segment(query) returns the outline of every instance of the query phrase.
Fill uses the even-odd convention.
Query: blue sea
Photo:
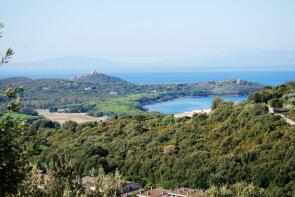
[[[240,79],[249,81],[256,82],[268,85],[272,85],[272,86],[281,84],[287,81],[295,80],[295,70],[272,70],[262,71],[203,71],[181,72],[156,72],[150,73],[152,72],[144,73],[110,73],[111,75],[119,77],[130,82],[141,84],[147,84],[170,83],[191,83],[202,82],[212,80],[235,79],[239,78]]]
[[[261,71],[263,70],[249,71],[240,70],[234,71],[229,70],[223,71],[207,70],[187,72],[135,72],[113,73],[105,73],[107,74],[118,77],[130,82],[140,84],[147,84],[170,83],[191,83],[202,82],[212,80],[235,79],[239,78],[239,79],[266,84],[267,85],[278,85],[291,80],[295,80],[295,68],[292,70],[269,70]],[[63,78],[70,79],[75,76],[88,73],[62,73],[58,72],[36,73],[26,73],[22,72],[16,73],[9,73],[0,73],[0,78],[13,77],[18,76],[27,77],[35,79],[40,78]]]

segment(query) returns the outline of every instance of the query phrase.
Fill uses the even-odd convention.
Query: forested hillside
[[[295,192],[295,128],[287,124],[283,119],[268,112],[267,106],[262,103],[257,103],[252,100],[254,93],[247,102],[239,104],[234,104],[230,102],[220,102],[215,101],[212,113],[208,115],[196,115],[191,118],[175,118],[171,116],[147,114],[119,117],[103,123],[87,123],[78,125],[74,122],[68,122],[61,126],[45,120],[39,120],[30,125],[23,139],[32,158],[32,162],[37,164],[38,168],[46,170],[46,165],[63,153],[78,163],[76,168],[81,176],[86,175],[92,168],[97,169],[101,166],[108,172],[113,172],[117,167],[126,179],[141,183],[147,186],[161,186],[165,188],[173,188],[182,186],[194,188],[207,188],[214,185],[232,184],[243,181],[265,188],[268,196],[292,196]],[[288,86],[293,83],[288,83],[273,89],[274,92],[284,86]],[[283,95],[291,90],[287,88],[282,91]]]

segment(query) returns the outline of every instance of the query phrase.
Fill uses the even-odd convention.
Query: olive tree
[[[25,153],[22,146],[19,141],[21,133],[25,130],[26,124],[15,121],[10,115],[11,111],[12,112],[18,111],[22,106],[20,96],[23,90],[22,88],[18,88],[14,89],[8,88],[0,94],[1,98],[5,102],[6,106],[6,112],[9,112],[3,114],[0,121],[0,196],[8,196],[16,193],[18,186],[22,183],[25,178],[29,166],[27,162]],[[13,50],[9,48],[0,58],[0,66],[5,63],[7,63],[13,54]],[[3,23],[0,23],[0,32],[3,27]],[[1,32],[0,35],[2,37]]]

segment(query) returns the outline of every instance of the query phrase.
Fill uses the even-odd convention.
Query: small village
[[[125,193],[121,196],[124,197],[134,197],[132,196],[141,197],[203,197],[207,196],[207,192],[204,190],[199,190],[188,188],[179,188],[172,190],[167,190],[160,188],[151,188],[147,190],[143,189],[139,189],[131,192]]]
[[[182,187],[180,188],[172,189],[154,188],[152,187],[148,189],[143,188],[141,184],[132,182],[124,182],[122,186],[122,190],[123,194],[122,193],[121,197],[203,197],[207,196],[207,192],[206,190],[202,190],[187,188]],[[88,176],[82,178],[82,183],[84,186],[87,192],[95,191],[96,190],[93,178]]]

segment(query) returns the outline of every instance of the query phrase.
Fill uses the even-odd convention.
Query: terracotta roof
[[[199,197],[206,196],[207,193],[205,191],[201,190],[192,189],[188,188],[180,188],[176,189],[172,191],[168,192],[168,194],[172,196],[183,197]]]
[[[136,195],[144,192],[145,191],[147,190],[145,189],[140,189],[136,190],[130,192],[124,193],[120,196],[123,197],[131,197],[132,195],[132,197]]]
[[[150,189],[152,190],[148,190],[143,192],[139,194],[136,195],[139,197],[166,197],[167,195],[168,190],[160,189]]]
[[[290,110],[287,108],[275,108],[274,111],[279,112],[288,112]]]

